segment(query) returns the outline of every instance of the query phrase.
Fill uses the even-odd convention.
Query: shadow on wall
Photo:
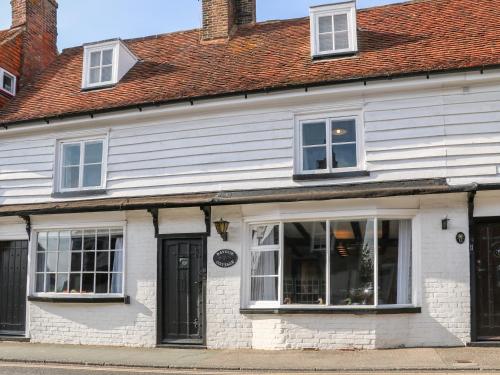
[[[37,320],[41,315],[48,325],[54,324],[58,326],[72,324],[92,330],[104,332],[136,326],[140,320],[154,320],[153,311],[145,305],[132,299],[130,305],[118,304],[62,304],[40,303],[32,303],[32,320]],[[70,327],[68,334],[72,333]]]

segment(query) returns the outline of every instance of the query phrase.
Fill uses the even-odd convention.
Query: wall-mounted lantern
[[[214,222],[214,224],[218,234],[220,235],[223,241],[227,241],[228,237],[227,231],[230,223],[229,222],[224,220],[222,218],[218,221]]]
[[[450,220],[448,217],[446,217],[442,219],[442,230],[447,230],[448,228],[448,224]]]

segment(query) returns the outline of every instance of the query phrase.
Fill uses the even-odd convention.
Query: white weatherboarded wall
[[[486,72],[482,84],[468,82],[469,75],[459,75],[455,85],[427,88],[425,78],[414,79],[423,89],[407,89],[400,81],[398,91],[388,82],[386,91],[371,92],[356,88],[342,95],[334,90],[312,96],[315,91],[295,93],[288,100],[271,94],[267,100],[254,101],[250,98],[237,105],[209,109],[197,109],[197,104],[171,112],[131,112],[106,119],[85,120],[76,126],[70,122],[58,128],[57,124],[39,126],[38,130],[15,135],[12,130],[0,132],[0,204],[9,204],[52,200],[56,140],[99,135],[109,136],[109,152],[107,172],[108,196],[135,196],[235,189],[248,189],[422,178],[445,177],[452,183],[500,181],[498,172],[500,144],[500,85],[498,79],[487,80]],[[320,111],[333,115],[339,110],[363,114],[365,133],[366,169],[372,173],[369,177],[317,182],[293,182],[295,115]]]

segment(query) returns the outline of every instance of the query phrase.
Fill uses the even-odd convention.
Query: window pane
[[[83,274],[82,277],[82,293],[93,293],[94,291],[94,276],[96,276],[92,273],[93,274]]]
[[[97,252],[96,259],[96,271],[99,272],[108,272],[109,268],[109,252]]]
[[[70,293],[80,293],[81,274],[71,274],[70,277]]]
[[[251,228],[251,247],[264,246],[268,246],[279,245],[279,225],[273,224],[268,225],[263,225],[255,226]]]
[[[95,250],[96,248],[96,231],[94,230],[85,230],[84,235],[84,250]]]
[[[84,163],[86,164],[97,163],[102,163],[102,158],[103,144],[100,140],[99,142],[91,142],[85,143],[84,153]]]
[[[267,276],[278,275],[279,263],[279,251],[255,251],[251,253],[251,276]]]
[[[70,265],[71,253],[67,252],[60,252],[58,256],[58,267],[57,272],[69,272]]]
[[[349,48],[349,38],[348,33],[347,31],[344,31],[340,32],[336,32],[335,35],[335,48],[336,50],[340,50]]]
[[[110,245],[109,244],[109,230],[98,230],[97,233],[97,250],[108,250]]]
[[[120,273],[112,273],[114,274],[110,274],[111,279],[110,280],[110,293],[122,293],[122,281],[123,275]]]
[[[110,271],[113,272],[122,272],[123,270],[123,253],[121,252],[111,252],[110,255]]]
[[[37,236],[38,244],[37,251],[42,252],[46,251],[47,249],[47,232],[39,232]]]
[[[327,33],[329,34],[323,34],[319,35],[319,48],[320,52],[331,51],[333,50],[333,38],[331,33]]]
[[[103,67],[102,69],[101,78],[101,82],[108,82],[112,80],[112,66],[107,66],[109,67]]]
[[[57,251],[58,249],[58,232],[49,232],[48,235],[48,245],[47,250],[50,251]]]
[[[303,169],[307,171],[308,170],[319,170],[327,168],[326,151],[326,147],[323,146],[319,147],[313,147],[304,149]]]
[[[278,301],[278,277],[251,277],[251,301]]]
[[[45,291],[44,288],[44,278],[45,278],[44,274],[36,274],[36,293],[42,293]]]
[[[59,251],[61,251],[66,252],[70,250],[71,246],[71,232],[67,231],[64,232],[60,232],[59,235]]]
[[[107,50],[104,50],[103,53],[102,65],[110,65],[112,64],[113,56],[113,50],[111,49]]]
[[[101,69],[99,68],[91,68],[90,71],[89,83],[92,84],[99,83],[100,81],[100,73]]]
[[[94,292],[102,294],[108,293],[108,274],[106,273],[101,273],[96,275],[96,291]]]
[[[378,224],[379,267],[379,304],[411,304],[411,220],[380,220]]]
[[[101,185],[101,167],[100,163],[95,165],[88,165],[84,166],[83,187],[97,187]]]
[[[71,249],[74,251],[80,251],[82,250],[83,240],[82,242],[83,231],[72,231],[71,234]]]
[[[71,255],[71,271],[74,272],[81,272],[82,270],[82,253],[77,252],[73,252]]]
[[[46,272],[55,272],[58,270],[56,269],[57,265],[58,253],[56,252],[48,252],[46,256]]]
[[[66,189],[73,188],[78,188],[79,186],[79,167],[64,167],[63,170],[62,183],[62,187]]]
[[[318,17],[319,33],[323,33],[332,32],[332,18],[333,17],[329,16]]]
[[[11,93],[14,91],[13,88],[13,78],[5,74],[3,76],[3,89]]]
[[[64,145],[63,146],[63,166],[78,166],[80,163],[80,145],[78,144],[66,144]]]
[[[326,122],[318,122],[316,123],[304,123],[302,126],[302,142],[303,146],[318,145],[322,145],[326,144]]]
[[[91,272],[95,271],[95,253],[93,252],[84,252],[83,255],[83,271]]]
[[[338,221],[331,221],[330,255],[331,259],[330,269],[331,291],[331,303],[334,305],[372,305],[374,301],[373,279],[374,267],[374,220],[368,220]]]
[[[326,222],[305,222],[303,223],[288,223],[284,224],[284,298],[283,304],[325,304],[326,276]]]
[[[45,254],[43,253],[38,253],[37,256],[37,264],[36,271],[39,272],[44,272],[45,268]]]
[[[337,168],[356,167],[357,165],[356,144],[346,144],[342,145],[332,145],[332,168]]]
[[[347,14],[337,14],[339,15],[334,15],[334,31],[338,32],[339,31],[347,31],[348,29],[348,18]]]
[[[97,52],[92,52],[90,56],[90,66],[92,67],[96,67],[100,66],[101,62],[101,52],[99,51],[95,51]]]
[[[59,273],[58,275],[57,273],[57,285],[56,292],[61,293],[68,293],[69,291],[69,275],[67,274],[63,274]]]
[[[336,143],[355,142],[356,140],[356,124],[355,120],[342,120],[338,121],[332,121],[331,125],[332,137],[332,143]]]
[[[121,230],[111,230],[111,250],[122,250],[123,248],[123,234]]]
[[[56,274],[54,273],[52,274],[46,274],[46,290],[44,291],[51,293],[55,292],[56,288]]]

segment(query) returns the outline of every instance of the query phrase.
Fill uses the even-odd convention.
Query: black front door
[[[477,336],[477,340],[500,340],[500,220],[494,221],[477,222],[475,226],[476,282],[476,302]]]
[[[0,243],[0,335],[5,335],[24,336],[26,327],[26,294],[28,245],[28,241],[5,241]]]
[[[200,345],[204,343],[204,324],[203,320],[204,302],[204,282],[206,273],[204,243],[204,237],[169,237],[161,240],[161,246],[160,263],[161,267],[159,271],[160,281],[159,340],[160,344],[182,344]]]

